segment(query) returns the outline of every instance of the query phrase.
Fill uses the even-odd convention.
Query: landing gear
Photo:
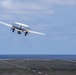
[[[12,31],[14,32],[15,31],[14,27]]]
[[[21,34],[20,30],[19,32],[18,30],[18,34]]]
[[[12,32],[14,32],[16,30],[13,28],[11,28]]]
[[[25,32],[25,37],[28,33],[29,32]]]

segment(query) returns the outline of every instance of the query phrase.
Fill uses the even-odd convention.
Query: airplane
[[[15,32],[13,31],[17,30],[17,33],[20,34],[23,32],[25,33],[25,37],[28,33],[28,32],[41,35],[46,35],[44,33],[33,31],[29,30],[29,26],[25,24],[19,22],[15,22],[16,25],[19,25],[17,26],[13,26],[15,25],[8,24],[4,22],[0,21],[0,24],[7,25],[5,26],[11,27],[12,32]]]

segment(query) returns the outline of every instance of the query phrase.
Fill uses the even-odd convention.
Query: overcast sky
[[[0,25],[0,54],[76,54],[76,0],[0,0],[0,20],[7,23],[14,25],[14,22],[18,21],[19,22],[29,25],[31,30],[33,30],[45,33],[47,35],[43,36],[29,33],[27,36],[24,36],[24,33],[23,33],[20,35],[17,34],[17,31],[14,32],[16,33],[12,33],[12,31],[10,31],[10,28],[1,24]]]

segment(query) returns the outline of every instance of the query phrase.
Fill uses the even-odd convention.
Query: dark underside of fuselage
[[[22,29],[21,27],[20,28],[19,27],[14,27],[14,26],[12,27],[12,32],[14,32],[17,29],[18,31],[17,32],[18,34],[21,34],[23,32],[25,33],[25,37],[28,34],[28,31],[26,31],[26,29]],[[24,31],[25,31],[25,32]]]

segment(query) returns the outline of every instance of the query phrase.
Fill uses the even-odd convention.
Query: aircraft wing
[[[0,22],[0,23],[10,27],[12,27],[12,25],[10,24],[5,23],[1,21]]]
[[[34,31],[28,30],[27,29],[28,32],[36,34],[45,35],[44,33]]]
[[[17,24],[21,26],[28,27],[30,26],[27,25],[22,23],[16,22],[14,23]]]

